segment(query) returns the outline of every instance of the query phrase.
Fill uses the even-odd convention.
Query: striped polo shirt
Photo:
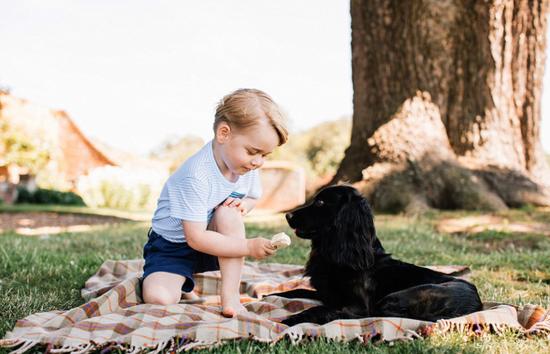
[[[214,159],[212,141],[210,141],[196,153],[184,162],[182,166],[172,174],[164,185],[157,203],[157,207],[152,219],[152,229],[168,241],[175,242],[186,242],[182,224],[183,220],[209,223],[214,212],[214,208],[229,197],[238,198],[248,197],[258,199],[261,195],[261,186],[258,170],[253,170],[238,177],[237,181],[231,182],[223,176]]]

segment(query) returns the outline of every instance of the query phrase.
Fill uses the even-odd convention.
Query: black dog
[[[357,190],[349,186],[333,186],[325,189],[317,194],[311,203],[286,214],[287,221],[298,237],[311,240],[311,254],[306,266],[305,274],[311,277],[311,284],[317,291],[297,290],[276,294],[288,298],[310,298],[320,300],[323,304],[292,316],[282,322],[288,325],[307,322],[323,324],[336,319],[350,319],[377,316],[410,318],[431,321],[465,315],[482,309],[482,304],[475,286],[463,280],[438,272],[394,259],[385,251],[376,235],[372,213],[367,201]]]

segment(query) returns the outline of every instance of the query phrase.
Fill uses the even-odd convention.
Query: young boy
[[[144,247],[144,264],[143,298],[146,303],[161,304],[173,304],[179,302],[183,290],[187,298],[197,297],[192,292],[194,286],[193,273],[219,269],[221,273],[221,289],[222,315],[232,317],[245,309],[240,302],[239,288],[244,256],[250,256],[260,260],[276,252],[266,238],[246,239],[243,216],[253,208],[262,193],[258,171],[267,156],[278,146],[286,142],[288,134],[283,115],[271,97],[257,89],[240,89],[224,97],[217,106],[214,124],[214,139],[186,161],[167,181],[162,190],[153,219],[148,241]]]

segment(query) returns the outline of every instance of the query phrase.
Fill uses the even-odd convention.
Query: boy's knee
[[[175,304],[179,302],[181,298],[181,292],[175,293],[171,292],[167,289],[163,288],[159,288],[152,292],[143,292],[143,299],[145,303],[150,304],[166,305]]]
[[[161,272],[156,272],[144,278],[142,285],[142,294],[144,303],[152,304],[165,305],[175,304],[179,302],[181,298],[181,285],[179,281],[175,282],[173,281],[173,276],[165,274]],[[184,282],[185,278],[182,277]]]
[[[235,207],[231,207],[219,206],[216,210],[210,223],[209,229],[217,231],[222,233],[227,232],[236,235],[244,234],[244,223],[243,218],[239,210]]]
[[[227,223],[242,222],[243,218],[240,212],[237,208],[233,207],[219,206],[215,211],[213,217],[213,221],[216,222]]]

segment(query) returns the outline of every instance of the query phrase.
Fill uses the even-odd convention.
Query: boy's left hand
[[[242,200],[243,199],[229,197],[223,202],[222,206],[233,207],[237,208],[240,211],[241,215],[245,215],[247,212],[247,210]]]

